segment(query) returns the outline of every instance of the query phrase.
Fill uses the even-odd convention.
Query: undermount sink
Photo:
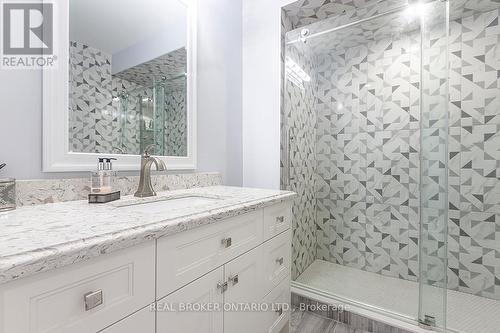
[[[196,195],[183,195],[185,196],[163,197],[157,197],[142,199],[131,199],[116,203],[114,206],[121,211],[142,211],[150,213],[156,213],[163,212],[166,210],[188,208],[197,207],[214,203],[222,199],[221,197],[216,197]]]

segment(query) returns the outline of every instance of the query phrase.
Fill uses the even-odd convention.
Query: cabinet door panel
[[[264,327],[261,320],[258,320],[260,315],[259,309],[244,307],[251,305],[258,306],[265,295],[264,278],[263,246],[259,246],[225,265],[225,278],[228,283],[228,288],[224,296],[224,301],[226,310],[224,314],[224,332],[252,333],[259,332],[263,332]]]
[[[223,296],[222,291],[216,286],[224,280],[223,268],[221,267],[192,282],[186,286],[157,302],[157,333],[223,333]],[[200,309],[199,306],[206,306],[204,305],[212,306],[212,309]],[[192,305],[192,309],[187,308]]]

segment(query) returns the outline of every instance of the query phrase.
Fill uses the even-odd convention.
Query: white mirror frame
[[[89,153],[78,153],[69,151],[69,113],[68,109],[69,97],[69,70],[68,66],[69,48],[69,0],[58,0],[54,10],[54,38],[58,41],[55,52],[59,60],[56,68],[44,68],[43,73],[43,172],[65,172],[90,171],[96,168],[97,158],[104,156],[118,158],[113,165],[115,170],[140,170],[140,155],[105,154]],[[197,71],[196,46],[196,0],[180,0],[186,5],[188,11],[187,48],[187,156],[183,157],[167,156],[159,156],[166,164],[168,170],[189,170],[196,169],[196,113],[197,106],[196,75]]]

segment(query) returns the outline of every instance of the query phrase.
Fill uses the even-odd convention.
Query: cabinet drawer
[[[207,226],[198,228],[193,230],[162,238],[157,241],[157,292],[158,298],[167,295],[201,276],[262,243],[263,239],[263,210],[258,211],[235,217]]]
[[[149,242],[138,246],[93,259],[89,261],[6,284],[0,290],[0,333],[64,333],[97,332],[142,308],[154,301],[154,242]],[[89,293],[94,293],[88,297],[85,303],[85,297]]]
[[[288,230],[269,240],[263,244],[264,250],[264,254],[263,258],[264,264],[265,289],[267,293],[279,284],[286,277],[291,273],[291,230]]]
[[[263,322],[266,328],[263,332],[270,333],[280,333],[286,325],[289,325],[290,317],[290,305],[291,301],[290,282],[290,277],[288,276],[274,289],[265,297],[264,301],[269,307],[269,311],[263,313]]]
[[[155,333],[155,314],[149,306],[105,329],[99,332],[100,333]]]
[[[282,232],[290,228],[291,228],[291,203],[289,202],[282,203],[264,208],[264,238],[269,239]]]

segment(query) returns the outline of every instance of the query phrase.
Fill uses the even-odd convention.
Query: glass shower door
[[[418,4],[416,8],[420,17],[421,41],[421,131],[420,210],[420,233],[419,256],[420,275],[419,284],[419,323],[423,326],[446,329],[447,264],[448,188],[448,67],[449,1],[436,0]]]
[[[294,218],[292,284],[296,290],[331,296],[335,300],[407,322],[435,328],[444,328],[446,323],[447,248],[448,82],[448,2],[440,0],[411,1],[370,17],[357,18],[347,17],[327,19],[287,33],[283,57],[284,92],[283,96],[282,153],[282,187],[300,193],[293,206]]]

